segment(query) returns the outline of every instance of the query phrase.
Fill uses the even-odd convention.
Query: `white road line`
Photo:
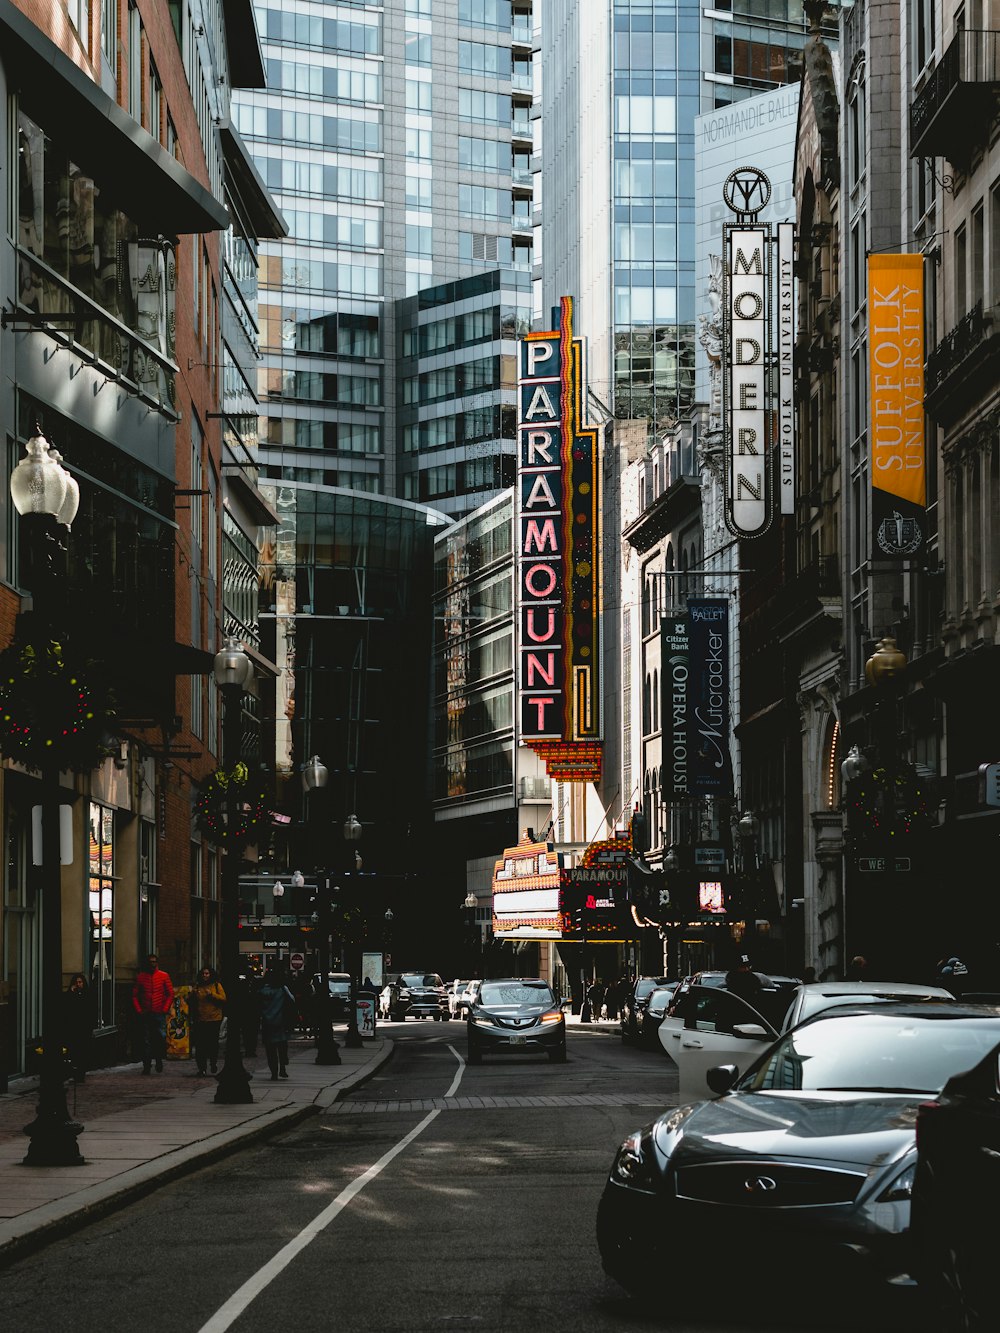
[[[280,1275],[300,1252],[325,1229],[369,1182],[377,1177],[386,1166],[418,1137],[440,1113],[440,1109],[434,1109],[381,1158],[348,1186],[291,1241],[240,1287],[202,1327],[199,1333],[225,1333],[259,1294]],[[464,1073],[465,1062],[459,1052],[449,1045],[460,1066],[445,1097],[453,1097]]]

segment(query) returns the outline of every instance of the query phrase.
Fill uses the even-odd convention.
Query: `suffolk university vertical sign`
[[[599,607],[600,603],[598,431],[583,424],[583,345],[572,334],[572,299],[564,296],[552,316],[558,330],[525,335],[520,344],[519,389],[519,708],[521,739],[545,760],[548,775],[564,780],[595,781],[600,777],[601,741]]]

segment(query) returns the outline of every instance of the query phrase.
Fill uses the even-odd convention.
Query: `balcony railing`
[[[991,333],[993,324],[992,318],[984,312],[983,300],[980,300],[966,316],[940,341],[927,358],[925,373],[925,394],[932,394],[975,352]]]
[[[131,392],[145,399],[169,418],[177,420],[175,381],[177,367],[172,358],[121,322],[98,303],[25,248],[17,247],[20,291],[19,310],[13,318],[19,321],[23,312],[55,339],[71,347]],[[145,326],[165,341],[172,339],[172,285],[168,293],[164,276],[162,292],[152,282],[147,284],[151,294],[137,314]],[[147,295],[141,281],[136,284],[143,296]]]
[[[965,159],[974,146],[987,135],[996,104],[995,90],[1000,83],[1000,31],[964,30],[956,35],[925,86],[910,107],[910,154],[914,157],[943,156],[953,161]]]

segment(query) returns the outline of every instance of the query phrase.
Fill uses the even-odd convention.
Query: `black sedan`
[[[836,1008],[801,1024],[780,1038],[740,1076],[735,1064],[711,1069],[707,1081],[720,1099],[681,1105],[629,1136],[616,1153],[598,1210],[597,1237],[605,1271],[630,1291],[643,1294],[661,1284],[664,1271],[693,1272],[723,1264],[734,1291],[780,1264],[783,1280],[821,1281],[823,1290],[840,1290],[838,1266],[872,1283],[871,1290],[885,1294],[891,1286],[913,1287],[908,1230],[916,1159],[915,1124],[919,1105],[940,1092],[954,1074],[975,1064],[1000,1041],[1000,1010],[933,1001],[920,1004],[880,1004],[877,1009]]]
[[[544,1051],[552,1061],[566,1061],[566,1028],[563,1004],[544,980],[512,979],[484,980],[467,1010],[468,1060],[469,1065],[480,1064],[485,1053],[523,1054]]]
[[[660,1025],[666,1016],[667,1010],[680,983],[673,981],[652,990],[642,1008],[638,1010],[636,1015],[637,1041],[640,1046],[660,1050],[657,1038]]]
[[[926,1289],[938,1317],[940,1330],[983,1331],[997,1326],[996,1260],[1000,1249],[1000,1055],[998,1046],[972,1069],[951,1079],[937,1100],[923,1104],[917,1114],[917,1164],[912,1207],[912,1223],[918,1284]]]
[[[639,1036],[639,1015],[654,990],[669,983],[669,978],[662,976],[642,976],[635,979],[623,999],[620,1020],[621,1041],[626,1042],[637,1040]]]

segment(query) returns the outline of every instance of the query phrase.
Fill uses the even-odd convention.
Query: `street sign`
[[[298,972],[303,970],[305,963],[305,955],[299,952],[289,954],[289,964],[293,972]]]
[[[723,847],[705,846],[694,848],[694,857],[695,865],[724,865],[726,857]]]
[[[979,766],[980,793],[980,803],[989,807],[1000,808],[1000,763],[987,763]]]
[[[886,872],[909,872],[911,868],[911,857],[859,857],[857,863],[859,872],[877,873]]]

